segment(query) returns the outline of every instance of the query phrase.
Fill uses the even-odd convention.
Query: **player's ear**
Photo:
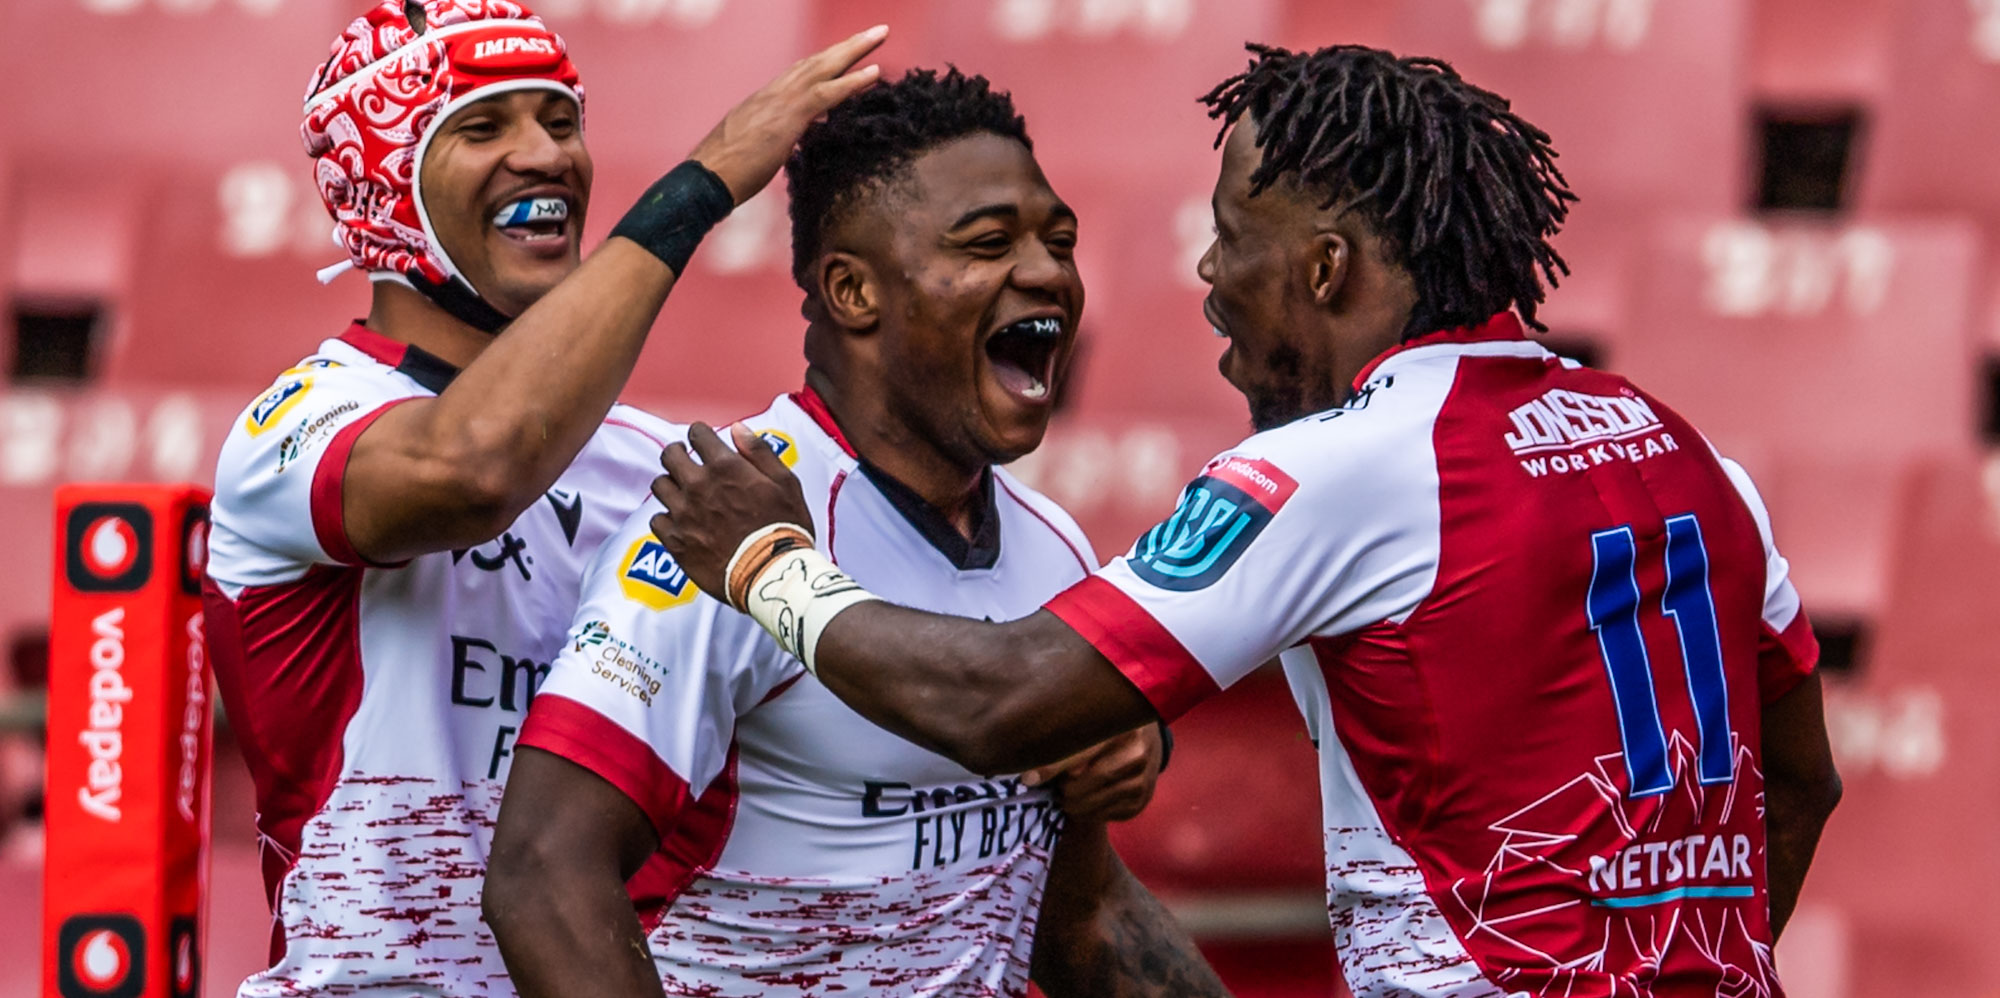
[[[871,266],[859,256],[837,251],[822,256],[817,269],[819,297],[827,318],[840,327],[853,331],[864,331],[875,327],[879,320],[879,285]]]
[[[1343,234],[1330,229],[1324,229],[1314,233],[1306,263],[1306,281],[1314,302],[1322,306],[1331,306],[1348,278],[1352,259],[1353,244]]]

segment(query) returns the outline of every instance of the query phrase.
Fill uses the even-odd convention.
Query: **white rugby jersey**
[[[467,550],[432,553],[398,565],[368,565],[352,549],[341,521],[342,475],[363,428],[394,405],[440,392],[456,373],[445,361],[356,325],[276,381],[231,427],[217,468],[205,603],[207,642],[229,717],[254,778],[266,882],[274,912],[271,967],[243,983],[241,996],[347,993],[509,995],[514,992],[480,912],[481,886],[500,793],[527,708],[565,636],[587,559],[648,492],[668,424],[618,405],[557,483],[498,538]]]
[[[672,871],[645,922],[667,993],[708,996],[861,995],[1017,995],[1025,993],[1035,920],[1049,855],[1062,823],[1048,787],[1025,788],[1015,776],[977,774],[875,726],[839,702],[746,616],[699,592],[648,529],[655,502],[629,518],[589,568],[575,625],[532,709],[519,743],[553,752],[591,769],[632,798],[653,821]],[[818,398],[809,392],[778,398],[768,411],[743,421],[761,433],[803,482],[821,549],[879,596],[904,605],[997,621],[1022,617],[1096,565],[1082,534],[1063,510],[997,468],[988,473],[983,517],[970,543],[915,494],[854,457]]]
[[[1771,998],[1781,993],[1772,961],[1762,822],[1761,709],[1812,670],[1817,648],[1753,487],[1682,418],[1620,377],[1565,362],[1527,339],[1511,312],[1478,327],[1430,335],[1386,353],[1359,376],[1351,403],[1254,436],[1209,462],[1170,517],[1098,574],[1061,594],[1047,607],[1088,639],[1170,719],[1279,653],[1320,753],[1330,914],[1346,980],[1358,998],[1528,995],[1573,998]]]

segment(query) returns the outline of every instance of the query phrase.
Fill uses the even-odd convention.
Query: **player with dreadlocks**
[[[1250,67],[1205,98],[1224,126],[1214,242],[1200,262],[1209,321],[1230,341],[1220,369],[1247,398],[1259,432],[1208,462],[1169,517],[1122,556],[1020,620],[995,623],[925,614],[878,599],[816,551],[798,488],[766,446],[737,431],[737,456],[704,426],[667,452],[654,528],[688,575],[756,618],[855,711],[982,772],[1034,765],[1154,717],[1173,718],[1277,655],[1321,755],[1330,914],[1346,979],[1357,996],[1693,996],[1782,994],[1771,956],[1840,785],[1828,751],[1813,636],[1753,485],[1681,416],[1618,375],[1583,368],[1527,339],[1528,321],[1563,265],[1549,243],[1571,203],[1547,137],[1441,63],[1346,46],[1305,54],[1254,46]]]
[[[1102,822],[1130,817],[1146,804],[1163,758],[1161,737],[1150,718],[1110,732],[1083,756],[1035,773],[967,767],[878,728],[837,701],[754,622],[701,595],[648,530],[651,502],[609,538],[587,571],[569,643],[556,659],[523,727],[487,879],[486,913],[522,995],[750,995],[1023,995],[1031,975],[1052,998],[1133,994],[1218,995],[1222,987],[1163,910],[1117,861]],[[1027,614],[1097,566],[1087,541],[1064,511],[999,468],[1041,443],[1085,300],[1073,254],[1079,221],[1043,176],[1012,100],[981,77],[921,70],[853,97],[806,130],[788,165],[796,277],[804,293],[806,384],[747,421],[812,490],[816,525],[847,570],[916,607],[1004,620]],[[636,917],[620,885],[664,865],[664,893]]]

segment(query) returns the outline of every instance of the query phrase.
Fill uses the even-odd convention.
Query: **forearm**
[[[615,238],[608,240],[572,274],[514,320],[438,397],[427,419],[436,436],[456,437],[437,449],[447,453],[456,468],[480,467],[524,507],[551,486],[597,430],[630,376],[650,328],[677,277],[661,260],[632,242]]]
[[[1779,935],[1792,914],[1824,826],[1841,798],[1842,790],[1825,727],[1821,685],[1818,675],[1811,675],[1764,709],[1762,759],[1766,830],[1766,866],[1773,939]]]
[[[622,883],[613,876],[593,876],[579,871],[545,870],[488,882],[485,914],[518,993],[524,998],[607,996],[614,998],[658,998],[664,993],[633,905]]]
[[[1053,615],[1041,612],[1005,625],[927,613],[870,601],[845,610],[829,624],[819,641],[815,655],[819,678],[837,697],[874,723],[981,773],[1016,772],[1058,761],[1114,735],[1153,721],[1157,716],[1142,695],[1084,641]]]
[[[1766,784],[1767,859],[1767,879],[1773,940],[1779,936],[1794,911],[1821,834],[1833,808],[1824,791],[1812,792],[1781,784]]]
[[[1191,938],[1157,899],[1132,877],[1111,848],[1102,823],[1072,821],[1067,827],[1051,866],[1032,961],[1032,979],[1051,998],[1125,998],[1129,996],[1228,996],[1228,991],[1203,959]]]

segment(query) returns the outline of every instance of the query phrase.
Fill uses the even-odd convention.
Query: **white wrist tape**
[[[773,558],[749,586],[744,609],[790,654],[797,658],[816,676],[815,652],[820,637],[835,615],[857,604],[880,599],[866,591],[818,551],[808,547],[789,550]]]

